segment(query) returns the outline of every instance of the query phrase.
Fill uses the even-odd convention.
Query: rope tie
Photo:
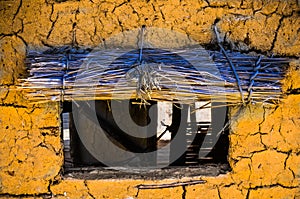
[[[142,26],[140,34],[140,40],[141,42],[140,47],[139,58],[140,59],[138,60],[140,65],[142,62],[143,47],[144,45],[144,36],[145,26]]]
[[[68,53],[65,57],[66,57],[66,62],[64,68],[64,73],[62,77],[62,82],[61,97],[61,101],[64,102],[65,90],[65,78],[67,73],[69,69],[69,61],[71,58],[71,54]]]
[[[261,64],[262,56],[259,56],[256,62],[255,61],[255,66],[253,71],[254,71],[251,77],[250,78],[250,82],[247,90],[248,92],[248,97],[247,101],[250,102],[251,102],[251,98],[253,93],[253,89],[252,88],[254,84],[255,80],[255,79],[259,73],[260,67],[261,69]]]
[[[216,35],[218,45],[220,48],[223,54],[226,58],[233,72],[236,79],[238,88],[241,96],[242,103],[245,104],[244,96],[243,91],[241,85],[240,79],[239,78],[238,73],[237,73],[234,65],[227,54],[221,43],[221,40],[219,36],[219,33],[216,26],[214,26],[214,31]]]

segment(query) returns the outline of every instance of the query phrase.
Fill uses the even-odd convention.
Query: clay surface
[[[297,61],[291,64],[282,86],[287,98],[278,106],[272,107],[259,105],[233,108],[230,112],[231,118],[229,160],[232,171],[224,175],[208,177],[196,177],[156,180],[129,179],[117,180],[91,180],[64,178],[61,174],[63,163],[63,157],[60,133],[60,107],[58,103],[38,104],[30,104],[21,91],[16,89],[17,79],[26,74],[24,59],[28,49],[46,49],[59,46],[70,45],[84,48],[98,46],[113,36],[123,31],[139,28],[143,25],[171,29],[184,34],[203,45],[216,45],[216,39],[212,28],[215,24],[220,31],[220,36],[228,48],[245,52],[261,52],[268,55],[283,56],[290,56],[300,60],[300,8],[299,1],[293,0],[198,0],[152,0],[146,1],[130,0],[83,0],[79,1],[71,0],[14,0],[0,1],[0,198],[147,198],[254,198],[300,198],[300,114],[300,65]],[[172,188],[150,189],[138,189],[137,186],[143,184],[159,184],[190,181],[201,179],[208,181],[204,184],[180,185]]]

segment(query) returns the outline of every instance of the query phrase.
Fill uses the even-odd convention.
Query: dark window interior
[[[141,159],[140,166],[156,166],[164,162],[168,162],[165,168],[188,167],[196,168],[205,165],[228,165],[227,159],[229,142],[228,135],[228,131],[225,127],[221,133],[219,129],[212,129],[212,121],[217,120],[218,108],[210,108],[206,110],[206,114],[210,114],[210,118],[199,120],[201,113],[197,113],[198,109],[189,105],[181,105],[177,103],[169,103],[167,110],[158,108],[158,103],[153,101],[148,106],[143,106],[135,104],[136,100],[131,100],[130,103],[120,103],[120,108],[129,108],[129,112],[132,120],[139,126],[150,126],[146,130],[152,133],[146,138],[138,138],[129,135],[118,127],[113,117],[110,109],[111,101],[104,100],[95,101],[96,114],[98,122],[88,117],[82,117],[83,114],[90,111],[90,101],[83,102],[79,108],[72,109],[72,105],[69,101],[64,103],[62,117],[63,131],[62,135],[64,143],[64,163],[65,172],[83,169],[94,168],[104,168],[108,166],[94,157],[85,146],[81,140],[74,121],[74,117],[79,117],[82,122],[84,131],[89,132],[93,131],[89,124],[95,122],[98,124],[110,141],[122,149],[136,153],[145,153],[155,151],[161,147],[169,145],[169,150],[163,154],[158,152],[148,159]],[[164,121],[151,121],[150,112],[148,111],[152,108],[151,114],[161,115],[162,117],[153,117],[161,119],[166,114],[168,117],[168,122]],[[172,157],[174,150],[178,150],[182,147],[185,152],[173,162],[169,162]],[[99,150],[112,156],[114,155],[114,151],[108,151],[100,147]],[[126,162],[121,161],[116,165],[121,168]],[[215,143],[213,143],[214,137],[218,134],[220,135]],[[179,136],[180,139],[173,141],[174,136]],[[90,145],[96,141],[91,138]],[[158,133],[158,124],[161,127]],[[184,128],[178,128],[181,124]],[[96,140],[98,143],[102,140]],[[187,123],[182,124],[182,121]]]

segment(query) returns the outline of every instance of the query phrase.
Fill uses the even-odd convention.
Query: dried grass
[[[25,91],[29,99],[34,103],[42,103],[52,101],[101,100],[139,98],[145,104],[147,100],[166,101],[179,101],[189,104],[199,100],[221,102],[225,102],[230,105],[241,104],[245,100],[252,103],[278,103],[283,97],[280,83],[285,74],[285,67],[291,61],[287,58],[270,58],[263,56],[252,56],[234,52],[226,52],[206,51],[192,48],[173,51],[150,49],[143,49],[143,61],[139,60],[140,55],[138,50],[129,52],[118,58],[121,52],[115,49],[94,51],[90,52],[84,51],[69,51],[64,50],[40,53],[33,51],[29,52],[26,60],[29,77],[20,80],[19,88]],[[185,60],[178,56],[174,56],[176,52],[185,53]],[[196,63],[200,66],[195,67],[190,63]]]

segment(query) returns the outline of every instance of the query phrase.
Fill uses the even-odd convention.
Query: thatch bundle
[[[142,103],[147,103],[147,100],[168,101],[180,101],[184,103],[192,103],[199,100],[225,102],[229,105],[250,102],[277,103],[283,96],[281,89],[281,81],[284,76],[284,70],[289,62],[289,58],[280,58],[248,55],[235,52],[228,52],[208,51],[201,48],[191,48],[172,50],[166,50],[151,48],[142,49],[129,51],[120,49],[80,50],[59,48],[41,53],[32,50],[28,53],[26,61],[29,73],[29,77],[20,81],[20,89],[25,90],[29,99],[35,102],[93,100],[140,98]]]

